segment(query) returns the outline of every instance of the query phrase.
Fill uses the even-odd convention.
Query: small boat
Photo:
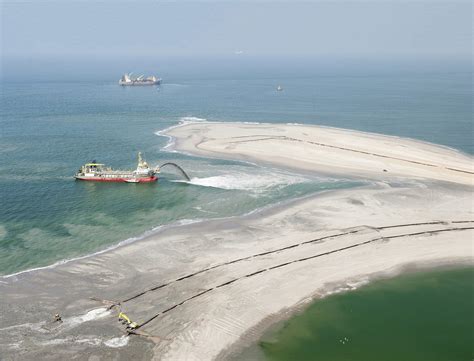
[[[95,160],[82,166],[75,175],[75,179],[85,181],[108,182],[144,183],[154,182],[158,180],[159,167],[154,169],[150,168],[148,164],[142,157],[141,151],[138,154],[138,164],[136,170],[115,170],[100,163]]]
[[[276,89],[278,91],[282,91],[283,89],[284,88],[280,85],[278,85]]]

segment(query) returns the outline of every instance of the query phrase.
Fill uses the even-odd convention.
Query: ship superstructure
[[[150,168],[147,162],[143,158],[140,151],[138,154],[138,162],[136,170],[115,170],[109,167],[106,167],[104,163],[99,163],[95,160],[82,166],[78,171],[74,177],[78,180],[104,182],[117,182],[140,183],[145,183],[157,181],[158,177],[159,169],[158,167],[154,169]]]
[[[161,79],[154,76],[149,76],[145,77],[144,75],[141,75],[137,77],[132,76],[132,73],[128,73],[123,75],[119,81],[119,85],[126,86],[152,85],[158,85],[161,83]]]

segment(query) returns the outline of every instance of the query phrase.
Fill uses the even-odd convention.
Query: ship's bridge
[[[85,166],[96,166],[96,167],[100,166],[104,166],[106,164],[98,163],[86,163]]]

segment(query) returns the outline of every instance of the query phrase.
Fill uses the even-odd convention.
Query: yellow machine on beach
[[[119,322],[121,322],[125,324],[127,324],[127,328],[134,329],[135,329],[139,326],[136,322],[132,322],[130,318],[125,314],[122,312],[120,312],[118,316]]]

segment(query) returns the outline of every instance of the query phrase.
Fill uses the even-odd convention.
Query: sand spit
[[[443,180],[462,184],[473,185],[474,165],[472,158],[457,151],[437,145],[409,139],[335,128],[301,125],[197,122],[185,124],[179,127],[173,127],[159,134],[174,138],[174,146],[181,151],[206,156],[247,160],[259,163],[271,163],[277,166],[290,167],[295,169],[375,179],[392,179],[396,177]]]
[[[419,149],[420,162],[435,162],[444,181],[433,180],[436,172],[424,171],[422,165],[384,158],[384,166],[399,170],[395,187],[388,181],[392,172],[377,172],[371,162],[353,159],[350,174],[363,174],[367,164],[367,177],[385,179],[365,187],[327,192],[286,203],[248,215],[169,228],[147,238],[104,253],[51,268],[3,279],[0,283],[0,348],[3,360],[52,359],[103,359],[210,360],[225,357],[236,342],[248,342],[259,336],[261,322],[303,305],[310,300],[344,287],[350,289],[374,277],[391,275],[407,267],[465,264],[473,264],[474,214],[469,173],[451,172],[446,168],[467,169],[471,158],[451,150],[408,140],[399,140]],[[263,156],[272,152],[261,144],[255,154],[248,156],[238,147],[230,150],[222,139],[210,141],[213,125],[205,123],[187,125],[170,130],[179,149],[202,154],[202,147],[211,141],[216,150],[205,150],[206,155],[232,157],[254,160],[284,166],[291,156],[279,157],[280,150],[288,150],[286,140],[277,147],[271,142],[275,157]],[[116,321],[120,309],[141,325],[139,332],[146,336],[123,337],[125,327]],[[300,166],[303,172],[312,171],[309,161],[299,162],[300,152],[291,151],[293,168]],[[234,127],[230,134],[240,136],[239,129],[258,131],[258,125],[229,125]],[[50,321],[55,312],[60,312],[66,322],[58,325]],[[417,173],[415,182],[409,175],[411,169]],[[103,307],[116,304],[109,313]],[[269,125],[262,125],[262,131],[269,132]],[[285,127],[275,126],[285,136]],[[431,147],[439,153],[430,157]]]

